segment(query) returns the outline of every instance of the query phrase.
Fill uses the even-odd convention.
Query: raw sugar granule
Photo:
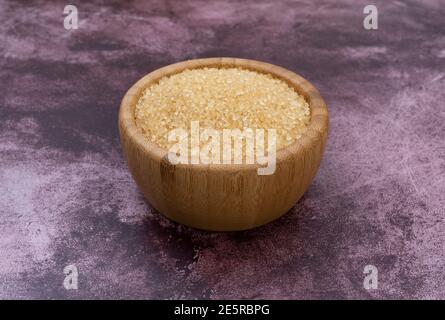
[[[136,104],[135,111],[136,125],[146,137],[162,148],[168,149],[173,142],[168,142],[168,133],[172,130],[178,128],[189,130],[191,121],[199,121],[200,128],[210,128],[218,130],[242,128],[263,129],[276,129],[277,137],[277,150],[287,146],[300,137],[305,130],[310,120],[310,112],[309,105],[304,98],[285,82],[270,75],[239,68],[201,68],[197,69],[188,69],[179,73],[161,78],[159,82],[146,88]]]

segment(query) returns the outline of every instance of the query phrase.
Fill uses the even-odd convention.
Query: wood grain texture
[[[119,129],[122,146],[128,166],[134,179],[148,201],[159,211],[170,219],[195,228],[218,231],[231,231],[247,229],[262,225],[276,219],[289,210],[308,188],[318,169],[326,143],[328,131],[328,111],[324,101],[315,87],[302,77],[281,67],[258,61],[234,58],[210,58],[185,61],[167,66],[154,71],[141,79],[128,90],[121,103],[119,115]],[[285,81],[306,99],[310,105],[311,117],[309,125],[302,137],[289,146],[277,151],[276,170],[274,174],[262,176],[257,174],[258,164],[225,165],[221,164],[200,165],[171,164],[167,158],[167,150],[162,149],[147,139],[135,125],[134,108],[143,90],[163,77],[189,69],[201,67],[239,67],[270,74]]]

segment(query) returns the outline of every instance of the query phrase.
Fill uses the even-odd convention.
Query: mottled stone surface
[[[374,1],[379,10],[379,31],[365,31],[362,26],[364,1],[190,1],[76,2],[79,10],[79,30],[66,31],[63,27],[63,2],[38,1],[32,3],[0,0],[1,123],[0,133],[0,298],[345,298],[445,298],[445,101],[445,4],[441,1]],[[232,56],[263,60],[286,67],[304,76],[318,87],[330,109],[330,135],[325,156],[312,186],[294,208],[279,220],[258,229],[236,233],[210,233],[189,229],[162,218],[143,198],[131,178],[124,163],[118,137],[117,114],[120,100],[128,87],[143,75],[161,66],[186,59],[212,56]],[[74,263],[79,269],[79,290],[66,291],[63,286],[63,267]],[[370,292],[363,288],[363,267],[370,263],[379,270],[379,288]]]

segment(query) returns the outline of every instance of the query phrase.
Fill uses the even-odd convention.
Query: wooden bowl
[[[209,58],[181,62],[158,69],[142,78],[127,91],[121,103],[119,115],[119,127],[121,142],[125,157],[134,180],[153,207],[169,218],[185,225],[201,229],[217,231],[232,231],[253,228],[267,223],[278,218],[290,209],[308,188],[318,169],[327,139],[328,129],[328,111],[324,101],[315,87],[302,77],[281,67],[258,61],[233,58]],[[189,69],[202,67],[238,67],[272,75],[285,81],[309,102],[311,114],[310,123],[302,137],[288,147],[278,150],[276,154],[276,169],[273,175],[257,175],[258,164],[197,164],[185,164],[173,165],[168,160],[166,151],[147,139],[135,125],[134,108],[144,89],[157,82],[161,78]]]

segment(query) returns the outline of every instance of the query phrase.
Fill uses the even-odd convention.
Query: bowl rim
[[[193,69],[209,67],[227,68],[234,67],[250,70],[271,75],[286,82],[307,100],[309,104],[311,118],[308,126],[300,138],[291,144],[276,151],[276,165],[300,155],[304,154],[305,150],[312,149],[328,130],[329,115],[326,104],[318,91],[309,81],[297,74],[282,67],[256,60],[225,57],[217,57],[213,58],[207,58],[187,60],[162,67],[151,72],[140,79],[128,89],[123,98],[120,105],[118,120],[119,129],[121,136],[125,135],[135,143],[138,149],[157,161],[170,163],[167,159],[168,150],[162,148],[144,136],[136,124],[134,113],[134,108],[144,90],[151,85],[156,83],[163,77],[172,75],[188,69]],[[185,167],[197,170],[207,170],[214,169],[220,171],[229,171],[236,172],[242,170],[255,170],[263,166],[257,163],[251,164],[203,164],[176,164],[175,167]]]

